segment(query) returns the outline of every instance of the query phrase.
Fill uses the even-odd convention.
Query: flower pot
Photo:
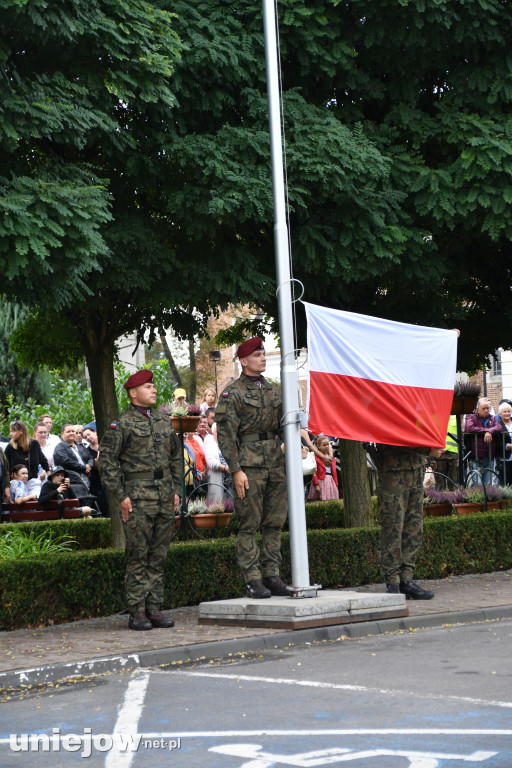
[[[220,528],[224,528],[228,525],[232,512],[222,512],[220,513],[206,513],[194,515],[190,518],[195,524],[196,528],[203,529],[214,529],[216,525]]]
[[[189,415],[191,416],[171,416],[171,423],[173,428],[177,433],[190,432],[195,432],[197,428],[199,422],[200,416]]]
[[[482,507],[482,503],[468,502],[464,502],[466,503],[454,504],[457,514],[469,514],[479,512],[481,512]]]
[[[451,415],[469,414],[473,412],[477,405],[478,397],[464,396],[458,396],[453,398],[452,406],[451,411]]]
[[[488,501],[487,504],[487,511],[495,510],[499,510],[503,508],[503,502],[501,501]]]
[[[430,517],[443,516],[448,516],[452,514],[452,506],[449,502],[442,503],[425,505],[426,515]]]

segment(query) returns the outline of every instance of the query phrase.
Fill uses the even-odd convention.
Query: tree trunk
[[[85,330],[84,346],[86,353],[86,359],[90,380],[98,438],[100,442],[109,423],[119,415],[113,364],[115,348],[115,339],[111,339],[107,333],[102,332],[105,326],[98,329],[91,323]],[[114,547],[124,548],[125,542],[124,532],[118,503],[111,493],[107,492],[111,516],[112,542]]]
[[[363,527],[372,524],[372,506],[366,458],[366,453],[361,442],[339,439],[339,448],[342,478],[344,509],[344,527]]]
[[[159,337],[167,360],[169,364],[169,368],[171,373],[175,380],[178,387],[183,387],[182,381],[171,351],[166,338],[164,329],[160,329],[159,333]]]
[[[190,374],[190,380],[189,403],[195,403],[197,391],[197,380],[196,361],[194,345],[194,339],[193,337],[189,339],[188,347],[189,346]]]

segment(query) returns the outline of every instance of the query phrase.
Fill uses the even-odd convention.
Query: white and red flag
[[[312,432],[354,440],[406,446],[444,447],[452,402],[456,369],[457,331],[412,325],[323,307],[304,302],[307,318],[307,340],[309,363],[309,428]]]

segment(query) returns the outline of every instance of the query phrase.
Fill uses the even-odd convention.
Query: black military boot
[[[271,591],[264,586],[262,579],[256,579],[251,581],[247,585],[247,597],[256,599],[271,598]]]
[[[285,584],[279,576],[270,576],[262,579],[263,585],[269,589],[272,595],[277,596],[289,596],[290,592]]]
[[[406,581],[408,582],[401,581],[399,587],[401,593],[405,595],[407,599],[429,600],[434,597],[434,591],[426,590],[422,588],[413,581]]]
[[[146,616],[144,612],[140,611],[135,612],[131,612],[130,615],[128,627],[133,630],[142,631],[152,630],[153,626]]]
[[[147,618],[151,624],[153,628],[170,628],[174,626],[174,621],[170,618],[164,616],[159,609],[152,609],[146,608],[145,614]]]
[[[398,583],[387,583],[386,588],[386,593],[395,594],[400,594],[400,588]]]

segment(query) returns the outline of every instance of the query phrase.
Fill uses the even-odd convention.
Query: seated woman
[[[30,501],[37,501],[38,496],[37,493],[31,492],[27,485],[28,477],[28,470],[25,465],[19,464],[14,467],[12,472],[13,478],[10,483],[11,501],[17,504],[21,504]]]
[[[31,440],[26,426],[22,421],[16,420],[10,423],[10,433],[11,439],[5,450],[5,455],[8,460],[11,473],[16,465],[23,464],[28,470],[28,478],[27,485],[30,492],[38,493],[41,486],[41,482],[46,478],[45,472],[48,472],[49,466],[47,459],[43,453],[39,444],[36,440]]]
[[[76,497],[70,487],[70,482],[66,472],[62,467],[57,466],[48,474],[48,479],[42,486],[38,501],[39,505],[43,507],[50,502],[61,501],[65,499],[74,499]],[[82,506],[80,509],[84,516],[90,516],[92,509],[88,506]]]

